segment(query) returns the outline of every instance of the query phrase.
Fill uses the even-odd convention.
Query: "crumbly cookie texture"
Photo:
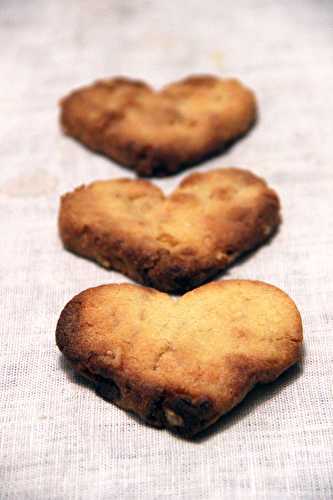
[[[70,361],[76,371],[94,382],[97,392],[123,409],[134,412],[151,425],[166,428],[186,436],[192,436],[210,425],[240,402],[256,383],[271,382],[299,359],[302,340],[302,324],[300,314],[291,298],[276,287],[261,282],[241,280],[228,280],[202,286],[175,300],[166,294],[136,285],[125,284],[100,286],[86,290],[72,299],[63,310],[57,325],[56,338],[58,347]]]
[[[93,150],[105,154],[119,163],[132,169],[142,176],[173,174],[185,166],[194,164],[206,157],[223,149],[226,145],[247,132],[256,119],[256,103],[254,94],[235,79],[222,79],[212,76],[203,75],[190,77],[167,86],[160,91],[155,91],[144,82],[123,78],[115,78],[98,82],[74,91],[61,101],[61,124],[65,133],[75,138]]]
[[[241,254],[259,245],[273,233],[280,221],[278,196],[264,181],[246,170],[227,168],[192,174],[184,179],[175,191],[166,197],[160,189],[148,181],[123,179],[95,182],[87,186],[82,186],[62,197],[59,218],[60,235],[66,248],[85,257],[95,260],[105,267],[116,270],[143,284],[168,292],[181,293],[201,284],[225,268]]]

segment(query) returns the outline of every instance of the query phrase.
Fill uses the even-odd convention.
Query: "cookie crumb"
[[[172,426],[176,427],[180,427],[184,425],[184,422],[182,417],[178,415],[172,410],[168,408],[167,407],[164,411],[165,416],[168,423]]]

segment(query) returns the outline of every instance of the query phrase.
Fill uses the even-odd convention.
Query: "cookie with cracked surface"
[[[76,371],[94,382],[97,392],[120,407],[135,413],[153,426],[164,427],[187,436],[192,436],[210,425],[240,402],[256,383],[272,382],[284,371],[299,359],[302,340],[302,324],[300,315],[293,301],[278,288],[261,282],[241,280],[227,280],[208,284],[189,292],[177,300],[156,290],[128,284],[106,285],[86,290],[72,299],[63,310],[57,325],[56,338],[58,347],[70,361]]]
[[[124,78],[117,78],[101,81],[74,91],[61,101],[61,124],[65,133],[75,138],[94,151],[102,153],[121,164],[134,170],[141,176],[173,174],[186,166],[197,163],[204,158],[222,150],[225,146],[246,133],[255,121],[256,115],[256,101],[253,93],[236,80],[221,79],[213,76],[203,75],[190,77],[167,86],[158,92],[143,82]]]
[[[225,268],[241,254],[259,245],[273,233],[280,221],[278,196],[263,180],[245,170],[231,168],[213,170],[203,173],[195,173],[185,178],[171,196],[165,196],[160,189],[148,181],[123,179],[95,182],[87,186],[80,187],[62,197],[59,218],[60,235],[66,248],[76,253],[94,260],[104,266],[118,271],[143,284],[168,292],[181,293],[201,284]]]

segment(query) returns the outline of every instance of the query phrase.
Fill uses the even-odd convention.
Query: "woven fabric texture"
[[[333,165],[332,142],[333,76],[333,5],[330,0],[276,1],[164,1],[120,0],[42,1],[2,0],[0,7],[0,80],[1,168],[0,183],[1,225],[0,264],[1,268],[0,431],[0,499],[9,499],[97,499],[333,499],[332,363],[333,359],[332,313],[333,293]],[[124,277],[64,251],[57,235],[57,213],[60,194],[96,179],[135,176],[102,156],[95,155],[62,134],[58,125],[57,100],[73,88],[99,78],[121,74],[144,79],[157,87],[192,73],[212,73],[238,77],[256,91],[261,114],[254,131],[223,154],[190,170],[204,171],[215,166],[241,166],[265,177],[281,196],[284,224],[271,242],[232,267],[222,278],[245,278],[263,280],[282,288],[295,300],[303,316],[305,343],[303,361],[271,385],[258,387],[242,403],[201,438],[191,442],[148,427],[95,395],[91,387],[73,375],[57,350],[54,336],[57,319],[65,303],[81,290],[104,283],[129,281]],[[168,193],[188,172],[155,182]]]

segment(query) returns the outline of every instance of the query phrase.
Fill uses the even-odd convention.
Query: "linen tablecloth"
[[[0,260],[1,264],[0,435],[0,499],[17,499],[328,499],[333,498],[332,377],[333,347],[332,324],[333,282],[333,156],[332,152],[333,96],[333,4],[330,0],[276,1],[175,1],[85,0],[78,1],[2,0],[0,6],[0,130],[1,170],[0,181],[1,229]],[[120,74],[145,79],[157,87],[192,73],[211,73],[239,78],[256,91],[261,117],[252,132],[222,155],[190,170],[202,171],[215,166],[238,166],[248,168],[268,181],[280,194],[283,212],[283,225],[271,242],[234,266],[218,279],[241,278],[264,280],[284,289],[296,301],[304,321],[305,350],[302,363],[281,377],[275,384],[256,388],[236,410],[196,441],[185,441],[167,432],[150,428],[95,395],[91,387],[74,376],[55,346],[54,333],[58,317],[64,304],[81,290],[104,283],[129,281],[123,276],[64,251],[57,235],[57,213],[60,194],[98,178],[135,177],[132,173],[63,136],[58,125],[57,100],[73,88],[100,78]],[[189,171],[155,182],[168,193]]]

